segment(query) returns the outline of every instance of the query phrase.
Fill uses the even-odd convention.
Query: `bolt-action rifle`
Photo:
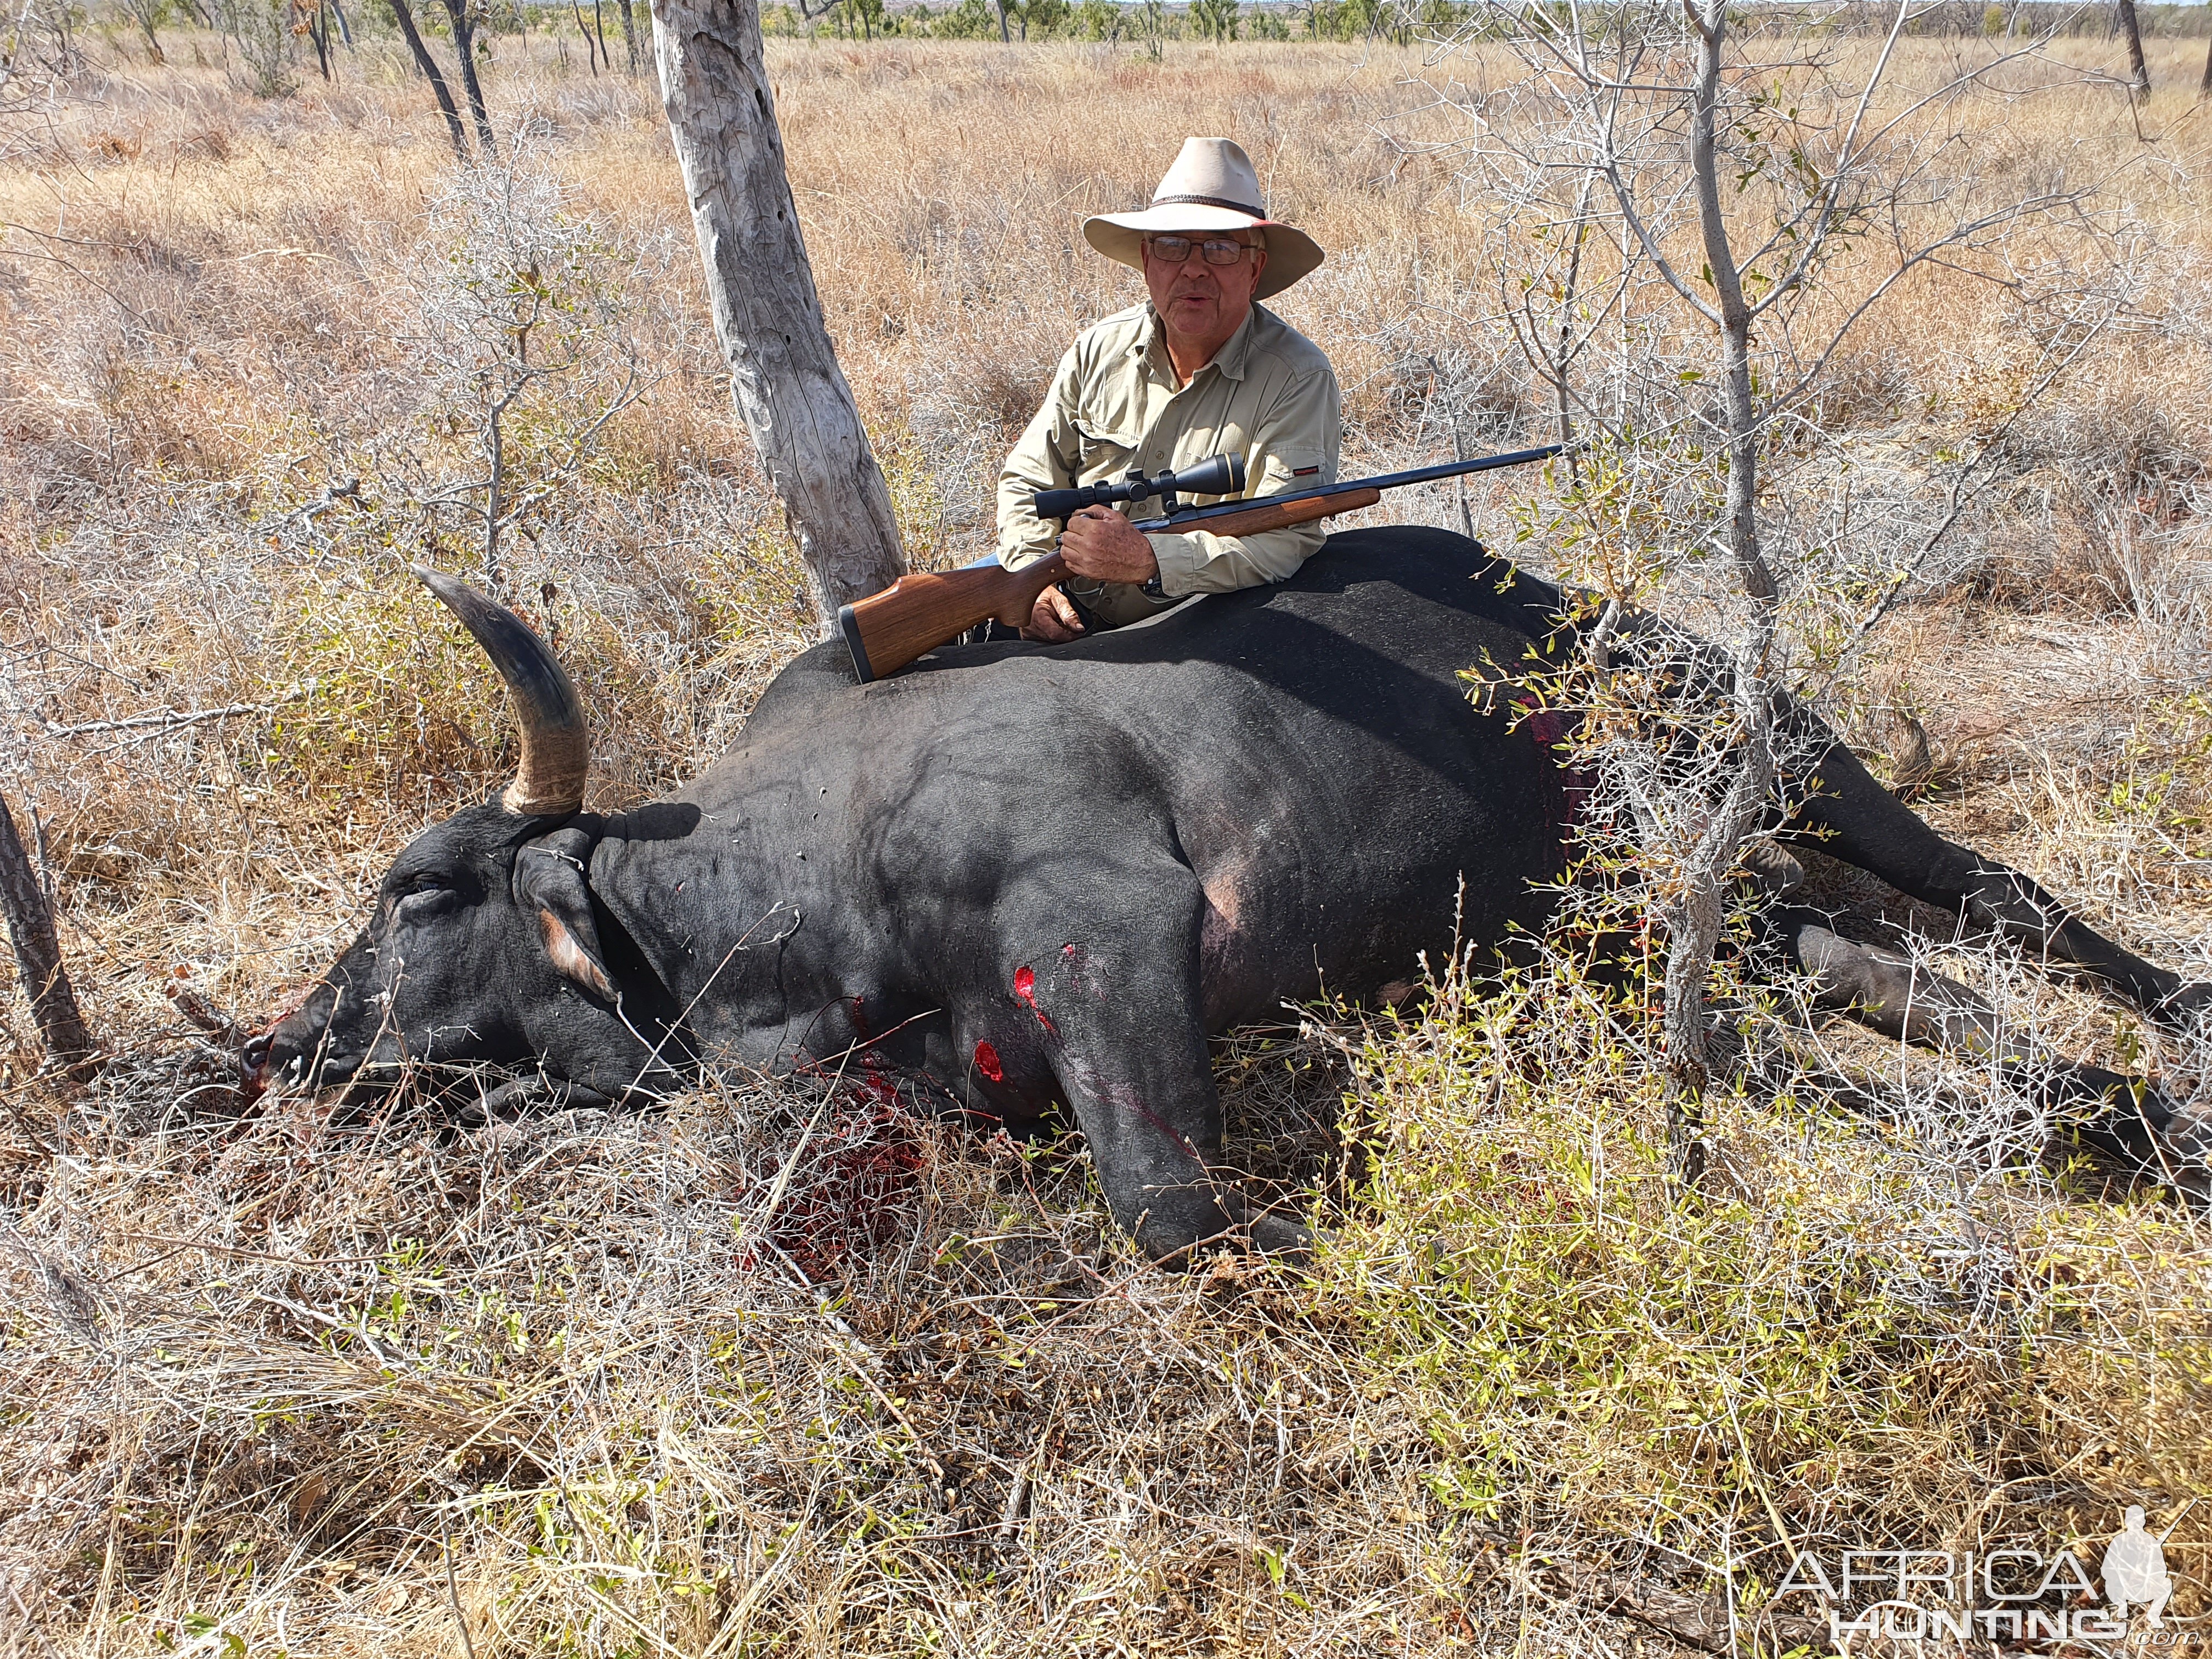
[[[1255,498],[1194,507],[1178,504],[1182,494],[1229,494],[1243,487],[1243,459],[1226,455],[1146,479],[1139,469],[1123,477],[1077,489],[1038,492],[1034,507],[1041,518],[1065,519],[1085,506],[1161,498],[1164,515],[1135,522],[1139,532],[1159,533],[1202,529],[1222,536],[1255,536],[1375,505],[1388,489],[1542,460],[1561,453],[1564,446],[1551,445],[1471,460],[1462,460]],[[1014,570],[992,563],[952,571],[908,574],[890,587],[840,609],[839,623],[861,684],[890,675],[985,621],[1025,626],[1043,589],[1073,574],[1060,551],[1042,560]]]

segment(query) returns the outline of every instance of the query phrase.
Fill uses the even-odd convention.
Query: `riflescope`
[[[1121,477],[1078,488],[1036,492],[1032,501],[1038,518],[1064,520],[1085,507],[1142,501],[1156,495],[1161,498],[1163,512],[1170,515],[1180,509],[1179,495],[1230,496],[1243,490],[1247,474],[1242,456],[1218,454],[1200,463],[1146,477],[1138,467]]]

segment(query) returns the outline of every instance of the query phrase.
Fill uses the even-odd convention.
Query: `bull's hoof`
[[[1296,1261],[1309,1257],[1315,1242],[1310,1230],[1293,1218],[1253,1208],[1237,1219],[1209,1203],[1201,1212],[1194,1206],[1177,1212],[1149,1212],[1133,1231],[1139,1247],[1158,1264],[1172,1268],[1188,1269],[1201,1265],[1208,1256],[1221,1249],[1249,1250],[1276,1259]]]
[[[2161,1178],[2180,1197],[2197,1209],[2212,1207],[2212,1111],[2187,1108],[2174,1112],[2156,1136]]]
[[[1747,848],[1741,861],[1748,886],[1769,899],[1781,900],[1796,891],[1805,881],[1805,872],[1801,863],[1784,848],[1771,842],[1761,842]]]
[[[2212,982],[2195,982],[2185,984],[2148,1012],[2153,1018],[2171,1030],[2185,1034],[2201,1024],[2212,1035]]]
[[[1253,1249],[1272,1257],[1296,1261],[1310,1259],[1315,1242],[1313,1231],[1301,1222],[1270,1212],[1261,1212],[1252,1216],[1248,1227]]]
[[[477,1101],[463,1107],[456,1117],[457,1127],[471,1131],[499,1122],[512,1121],[530,1115],[567,1109],[608,1109],[617,1103],[605,1094],[566,1080],[534,1074],[505,1082],[490,1090]]]

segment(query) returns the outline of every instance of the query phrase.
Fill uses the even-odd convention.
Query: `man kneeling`
[[[1036,516],[1030,500],[1038,491],[1092,484],[1139,467],[1147,476],[1228,453],[1243,458],[1248,495],[1265,495],[1336,481],[1341,427],[1340,389],[1321,349],[1255,301],[1286,289],[1322,263],[1323,251],[1304,233],[1267,218],[1255,169],[1243,149],[1228,139],[1190,137],[1145,211],[1088,218],[1083,234],[1097,252],[1143,271],[1151,299],[1087,328],[1061,361],[1046,399],[1004,466],[999,489],[999,562],[1019,568],[1061,550],[1077,580],[1043,590],[1024,633],[1050,642],[1139,620],[1200,592],[1223,592],[1288,579],[1325,539],[1318,523],[1243,537],[1138,532],[1128,507],[1087,507],[1060,526]],[[1188,497],[1186,505],[1205,505],[1218,497]]]

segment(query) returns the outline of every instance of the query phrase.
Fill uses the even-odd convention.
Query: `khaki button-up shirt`
[[[1060,362],[1044,403],[1004,465],[998,492],[1000,560],[1008,568],[1030,564],[1050,555],[1061,526],[1033,514],[1031,498],[1038,490],[1093,484],[1139,466],[1147,476],[1227,453],[1243,457],[1249,497],[1336,481],[1341,422],[1339,387],[1327,358],[1315,344],[1256,303],[1219,353],[1179,390],[1158,316],[1148,303],[1107,318],[1082,333]],[[1255,535],[1227,538],[1200,531],[1150,535],[1165,599],[1153,601],[1139,585],[1072,581],[1063,585],[1109,626],[1138,620],[1194,593],[1228,591],[1286,579],[1322,544],[1327,532],[1318,523]],[[1161,505],[1155,500],[1119,508],[1131,516],[1158,517]],[[1186,496],[1185,504],[1206,505],[1225,497]]]

